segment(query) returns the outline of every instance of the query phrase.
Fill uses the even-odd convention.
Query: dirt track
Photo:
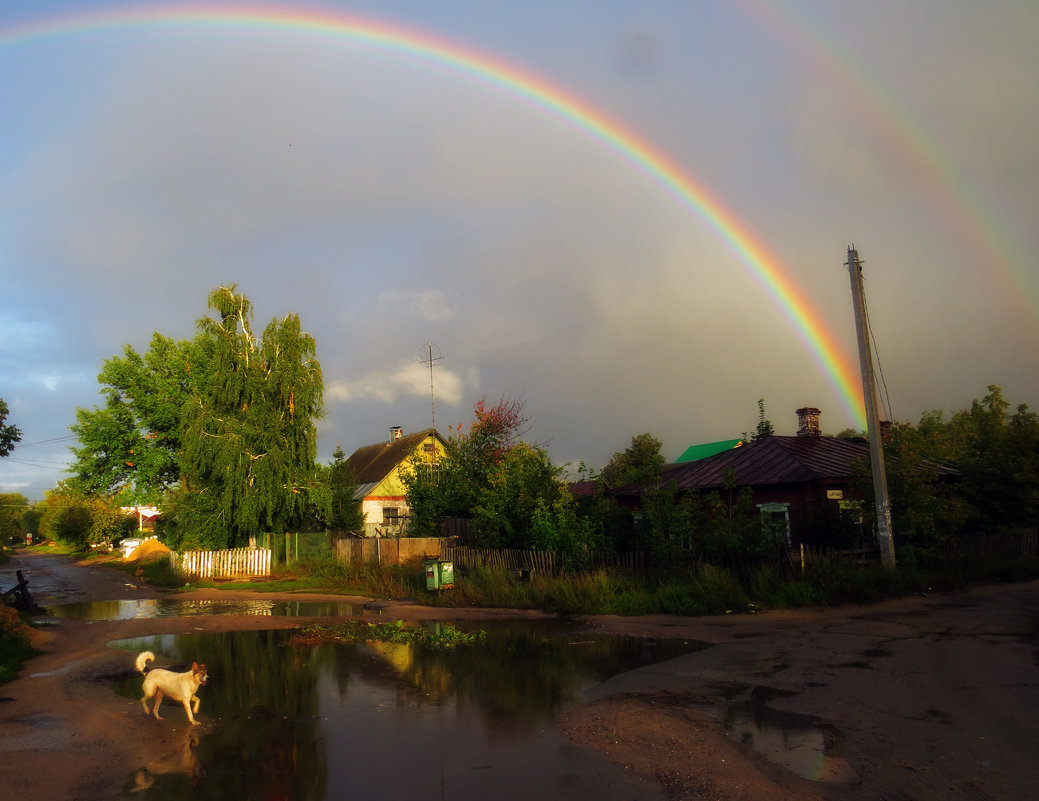
[[[586,704],[570,711],[558,724],[568,736],[664,787],[669,798],[758,799],[877,799],[925,801],[1034,798],[1039,781],[1039,592],[1039,582],[893,601],[868,607],[695,619],[664,616],[587,619],[589,629],[609,633],[681,637],[717,643],[713,648],[613,678],[587,694]],[[0,784],[6,797],[35,801],[119,798],[125,789],[128,766],[144,765],[150,756],[182,750],[190,732],[178,721],[147,727],[136,702],[113,696],[110,682],[127,673],[124,656],[105,647],[111,639],[149,633],[292,627],[301,619],[222,616],[88,622],[68,620],[40,634],[43,654],[30,662],[19,679],[0,688]],[[160,592],[128,586],[126,574],[57,557],[25,554],[3,568],[0,584],[6,590],[16,567],[23,567],[39,602],[158,597]],[[725,726],[740,700],[755,700],[766,721],[818,724],[827,745],[801,777],[753,752]],[[405,619],[424,617],[450,619],[529,615],[505,610],[445,610],[395,604],[387,613]],[[249,598],[249,593],[195,591],[188,597]],[[297,600],[329,600],[329,596],[294,595]]]

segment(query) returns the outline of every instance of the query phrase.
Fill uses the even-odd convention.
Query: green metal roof
[[[738,447],[744,444],[744,440],[739,439],[727,440],[690,446],[677,458],[676,463],[694,462],[727,450]]]

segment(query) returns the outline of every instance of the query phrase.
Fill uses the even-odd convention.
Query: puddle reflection
[[[98,601],[50,605],[46,607],[47,614],[54,617],[93,621],[214,615],[242,615],[299,617],[322,616],[327,617],[358,616],[371,613],[361,604],[345,602],[318,602],[255,600],[182,600],[160,599],[122,600]]]
[[[856,772],[841,754],[841,737],[838,730],[813,716],[776,710],[766,704],[773,698],[792,694],[761,687],[730,686],[730,701],[725,720],[726,731],[746,746],[773,762],[804,778],[819,782],[847,783],[857,778]],[[733,695],[744,694],[748,689],[750,698],[732,702]]]
[[[569,744],[554,733],[553,718],[583,690],[617,673],[700,649],[701,643],[598,636],[568,637],[560,624],[485,624],[486,643],[435,652],[408,645],[375,642],[297,649],[286,645],[289,632],[274,631],[171,635],[113,642],[132,653],[147,649],[159,654],[158,663],[205,661],[211,678],[202,692],[199,741],[185,744],[157,764],[135,771],[126,791],[145,799],[202,798],[366,799],[494,797],[498,801],[537,798],[662,798],[660,791],[625,775],[624,770]],[[140,696],[139,677],[120,690],[135,699]],[[184,724],[171,709],[164,724],[179,729]]]

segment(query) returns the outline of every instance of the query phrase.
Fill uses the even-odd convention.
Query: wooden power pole
[[[877,406],[873,356],[871,350],[861,269],[857,251],[852,245],[847,251],[848,259],[847,264],[850,274],[867,424],[867,430],[876,508],[878,543],[883,566],[893,570],[896,564],[891,524],[890,506],[883,452],[883,445]]]

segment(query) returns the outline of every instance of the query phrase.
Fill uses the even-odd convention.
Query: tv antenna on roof
[[[435,411],[434,390],[433,371],[434,365],[442,361],[444,357],[438,346],[431,342],[427,342],[423,347],[425,352],[419,363],[428,363],[429,368],[430,380],[431,416],[432,429],[435,430]]]

